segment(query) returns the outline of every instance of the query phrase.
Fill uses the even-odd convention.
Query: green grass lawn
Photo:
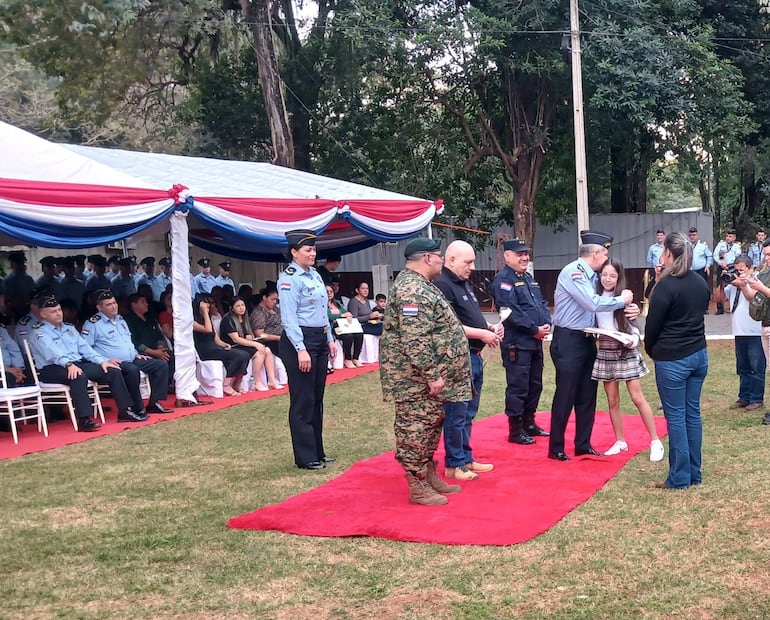
[[[210,414],[193,416],[0,463],[0,515],[4,527],[0,547],[0,618],[274,618],[278,619],[593,618],[770,618],[770,476],[767,472],[770,428],[759,423],[763,412],[727,411],[738,391],[732,342],[710,344],[711,367],[703,395],[704,439],[704,484],[686,491],[660,491],[651,487],[668,471],[664,464],[650,464],[645,452],[635,458],[597,494],[540,537],[513,547],[447,547],[363,538],[329,539],[227,529],[226,519],[302,492],[336,476],[356,461],[392,449],[392,407],[382,402],[377,372],[327,388],[326,450],[339,461],[321,473],[294,469],[287,427],[288,396],[257,401]],[[503,407],[504,375],[495,353],[487,367],[480,417],[500,413]],[[548,410],[553,390],[553,366],[548,360],[541,409]],[[642,380],[653,409],[659,404],[652,375]],[[623,411],[633,412],[629,397],[624,395]],[[600,386],[598,408],[607,407]]]

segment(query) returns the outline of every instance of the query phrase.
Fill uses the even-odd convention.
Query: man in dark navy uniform
[[[475,268],[475,252],[470,244],[460,240],[451,242],[446,248],[444,264],[440,276],[433,282],[442,292],[458,317],[469,342],[473,396],[470,401],[450,402],[445,403],[443,428],[445,452],[446,476],[462,480],[471,480],[477,478],[479,473],[493,470],[493,464],[476,462],[473,457],[470,442],[472,422],[478,411],[483,380],[483,363],[481,352],[485,345],[496,347],[502,338],[502,327],[489,324],[482,313],[477,299],[468,281]]]
[[[550,333],[552,320],[538,283],[527,270],[530,262],[530,251],[525,242],[519,239],[511,239],[503,243],[505,265],[494,278],[492,293],[497,307],[500,312],[505,331],[501,350],[503,365],[506,372],[506,388],[505,411],[508,418],[508,442],[524,445],[535,444],[533,436],[547,437],[548,433],[535,423],[535,414],[543,388],[542,378],[544,367],[543,340]]]
[[[556,371],[556,389],[553,400],[551,428],[548,457],[560,461],[570,460],[565,452],[564,433],[570,413],[574,406],[576,422],[575,444],[575,456],[591,455],[599,456],[590,443],[595,414],[597,391],[597,382],[591,379],[593,365],[596,355],[595,339],[582,330],[595,326],[597,312],[609,312],[626,307],[628,317],[633,320],[640,312],[636,304],[632,305],[633,293],[625,288],[618,297],[604,297],[596,292],[596,274],[606,262],[613,238],[605,234],[587,230],[581,232],[581,243],[578,259],[565,266],[558,276],[554,299],[553,323],[555,327],[550,352]]]

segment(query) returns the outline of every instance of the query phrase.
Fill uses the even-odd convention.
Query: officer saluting
[[[579,258],[563,268],[558,277],[554,300],[553,323],[555,327],[550,352],[556,371],[556,390],[553,399],[551,429],[548,458],[566,462],[570,458],[565,454],[564,433],[570,413],[574,406],[576,420],[575,455],[600,455],[592,447],[590,442],[595,414],[597,391],[597,382],[591,379],[592,370],[596,354],[595,340],[581,330],[595,326],[596,320],[595,313],[613,311],[631,304],[634,294],[625,288],[618,297],[604,297],[596,293],[596,274],[607,260],[608,249],[612,244],[613,238],[603,233],[587,230],[580,233],[581,239]],[[631,319],[638,315],[638,306],[629,307],[627,314]]]
[[[279,352],[287,372],[290,397],[289,421],[296,466],[305,469],[321,469],[334,459],[326,456],[323,446],[323,405],[328,359],[336,355],[336,348],[329,326],[326,308],[327,295],[323,281],[313,266],[316,258],[316,234],[310,230],[293,230],[285,233],[292,261],[279,277],[278,286],[282,322],[284,330],[279,343]]]

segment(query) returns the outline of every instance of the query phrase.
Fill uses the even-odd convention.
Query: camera
[[[723,270],[719,277],[719,283],[723,285],[727,285],[731,284],[739,277],[739,273],[735,269],[734,265],[730,265],[727,269]]]

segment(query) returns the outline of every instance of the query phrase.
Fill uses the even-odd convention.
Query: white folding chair
[[[41,388],[37,385],[8,387],[5,372],[4,362],[0,353],[0,415],[6,415],[9,419],[10,427],[14,442],[18,445],[18,432],[16,426],[17,421],[24,421],[37,420],[38,432],[42,431],[47,438],[48,430],[41,395]]]
[[[56,405],[62,405],[67,407],[74,429],[78,431],[78,421],[71,396],[70,386],[66,384],[41,382],[38,376],[37,369],[28,341],[24,341],[24,345],[30,370],[31,370],[35,383],[40,387],[42,402],[45,404]],[[88,390],[89,396],[92,402],[93,412],[93,417],[98,417],[103,425],[105,422],[104,413],[98,389],[98,385],[95,382],[88,380]]]

